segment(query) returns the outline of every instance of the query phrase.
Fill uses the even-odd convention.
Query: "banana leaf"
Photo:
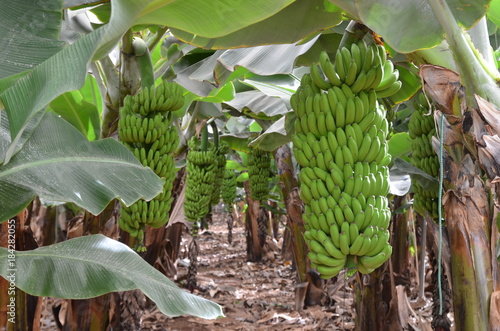
[[[111,292],[139,289],[155,303],[160,311],[167,315],[174,316],[188,314],[207,319],[213,319],[223,316],[221,307],[215,303],[182,290],[127,246],[103,235],[97,234],[73,239],[49,246],[42,247],[29,251],[15,251],[15,259],[11,258],[12,251],[0,246],[0,275],[27,293],[37,296],[46,296],[70,299],[87,299]]]
[[[36,195],[51,201],[72,202],[94,214],[99,214],[113,198],[119,198],[129,205],[141,198],[151,199],[162,191],[163,181],[149,168],[143,166],[125,146],[111,138],[90,142],[72,125],[48,111],[42,119],[21,151],[15,155],[7,165],[0,165],[0,222],[17,215]],[[7,148],[10,141],[8,122],[3,111],[0,130],[0,153]]]

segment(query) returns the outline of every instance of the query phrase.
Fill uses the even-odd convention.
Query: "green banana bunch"
[[[237,179],[235,171],[232,169],[225,169],[224,172],[223,183],[221,189],[221,194],[223,202],[228,206],[232,205],[236,197],[236,193]]]
[[[319,66],[312,66],[310,74],[305,74],[297,91],[291,98],[291,105],[297,116],[295,132],[292,136],[294,155],[301,168],[299,175],[300,185],[300,195],[305,205],[303,217],[306,230],[304,235],[310,251],[309,256],[311,266],[317,270],[323,278],[335,277],[344,267],[356,269],[362,273],[369,273],[383,264],[392,254],[388,230],[391,214],[387,198],[389,190],[389,164],[392,158],[388,153],[387,137],[389,133],[389,124],[382,109],[378,106],[377,99],[390,96],[398,91],[401,85],[391,62],[387,60],[384,47],[376,45],[368,46],[363,41],[348,48],[343,48],[337,51],[333,65],[326,52],[321,53]]]
[[[217,166],[215,148],[212,147],[205,151],[201,150],[198,146],[198,141],[196,137],[192,137],[188,143],[189,150],[187,156],[187,163],[186,168],[187,172],[185,193],[184,210],[186,220],[193,222],[193,234],[196,234],[199,221],[209,213],[210,209],[214,183],[215,183]]]
[[[140,93],[130,97],[125,98],[124,103],[124,107],[128,107],[134,113],[142,116],[146,116],[151,112],[158,112],[163,113],[180,109],[184,103],[184,100],[182,88],[177,83],[167,83],[165,82],[156,87],[150,86],[152,87],[142,89]]]
[[[121,211],[118,223],[123,230],[129,232],[132,237],[137,237],[142,244],[144,236],[144,226],[147,225],[156,228],[167,223],[172,201],[171,191],[176,171],[172,154],[179,142],[179,138],[176,127],[172,125],[170,113],[165,113],[164,100],[176,100],[176,105],[168,109],[172,110],[183,103],[182,91],[176,84],[164,82],[157,87],[146,88],[142,90],[135,96],[127,96],[124,101],[124,105],[120,110],[120,118],[118,124],[118,133],[120,141],[129,148],[143,165],[151,168],[157,175],[165,180],[163,191],[150,201],[140,200],[130,206],[122,205]],[[145,109],[147,103],[147,111],[137,111],[137,109]]]
[[[260,201],[263,201],[267,200],[269,193],[269,177],[271,169],[269,153],[260,149],[253,149],[250,155],[248,160],[249,168],[249,177],[250,191],[252,199]]]
[[[313,91],[317,92],[318,89],[326,91],[334,87],[340,88],[344,84],[349,87],[353,93],[357,93],[361,91],[375,90],[379,98],[389,97],[397,92],[401,88],[402,84],[399,80],[399,71],[395,69],[392,62],[388,61],[384,47],[379,45],[373,44],[368,46],[362,41],[357,44],[351,44],[350,48],[344,47],[336,52],[335,61],[333,65],[326,51],[321,52],[319,61],[319,65],[312,65],[310,73],[311,79],[314,84]]]
[[[413,165],[436,179],[439,174],[439,162],[438,157],[432,147],[432,136],[436,134],[434,119],[432,109],[429,108],[429,104],[422,92],[418,97],[418,101],[414,101],[414,110],[408,124],[410,138],[412,139],[412,148],[411,161]],[[413,182],[414,198],[414,208],[419,214],[424,215],[427,210],[431,218],[436,219],[438,216],[438,199],[436,190],[426,190],[417,182]]]
[[[216,153],[216,163],[217,165],[212,195],[211,206],[217,205],[220,201],[221,189],[223,182],[226,163],[226,155],[229,151],[229,146],[226,144],[221,144],[216,150],[215,155]]]

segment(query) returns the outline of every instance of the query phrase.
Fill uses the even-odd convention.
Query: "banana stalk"
[[[144,40],[140,38],[135,38],[132,43],[141,79],[141,87],[144,88],[149,87],[154,85],[154,74],[152,61],[148,46]]]

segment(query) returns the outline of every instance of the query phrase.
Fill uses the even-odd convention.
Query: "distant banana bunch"
[[[210,205],[213,206],[218,204],[220,200],[221,194],[221,188],[223,184],[224,174],[226,163],[226,155],[229,151],[229,146],[226,144],[220,144],[218,148],[217,148],[215,152],[216,164],[217,166],[215,172],[215,177],[213,189],[213,193]]]
[[[215,149],[212,147],[205,151],[201,150],[198,146],[198,141],[196,137],[192,137],[188,143],[189,150],[187,156],[187,163],[186,167],[187,171],[184,210],[186,220],[193,222],[193,234],[196,235],[199,221],[209,213],[216,175],[217,163]]]
[[[249,166],[249,178],[250,190],[251,198],[255,200],[262,201],[267,200],[269,193],[269,175],[271,170],[270,157],[269,153],[263,150],[259,149],[253,149],[249,156],[248,162]]]
[[[436,133],[434,119],[432,112],[429,108],[428,102],[422,92],[414,104],[415,111],[413,112],[409,122],[409,134],[412,141],[412,149],[411,160],[413,165],[436,179],[439,174],[439,162],[438,157],[432,147],[432,138]],[[419,214],[424,215],[426,210],[429,212],[429,216],[435,220],[438,216],[438,204],[437,191],[424,189],[418,182],[413,182],[414,198],[414,208]]]
[[[236,198],[236,193],[237,179],[236,175],[235,170],[231,169],[225,169],[224,172],[223,182],[221,192],[222,199],[225,205],[227,206],[231,206]]]
[[[305,239],[308,244],[311,265],[326,279],[336,276],[344,267],[355,268],[362,273],[369,273],[383,264],[391,256],[392,248],[389,243],[389,225],[391,214],[388,204],[387,195],[389,191],[389,164],[391,160],[386,139],[389,133],[389,125],[384,112],[377,104],[377,99],[391,96],[400,89],[401,83],[398,79],[398,71],[393,68],[392,62],[387,60],[384,47],[376,45],[367,46],[363,41],[337,51],[334,65],[325,51],[320,54],[320,66],[312,65],[310,74],[305,74],[297,91],[291,98],[291,104],[296,114],[295,133],[292,137],[295,157],[300,165],[300,194],[304,203]]]
[[[176,127],[171,125],[171,116],[169,112],[179,109],[183,103],[183,94],[178,84],[164,82],[157,87],[146,88],[134,96],[127,96],[124,100],[124,105],[120,110],[120,118],[118,124],[118,133],[120,141],[131,150],[143,165],[151,168],[157,175],[165,180],[163,192],[150,201],[140,200],[128,207],[123,205],[118,223],[123,230],[129,232],[132,237],[138,237],[141,243],[144,236],[144,226],[146,225],[156,228],[162,226],[167,222],[172,200],[171,193],[176,171],[172,154],[178,145],[179,139]]]

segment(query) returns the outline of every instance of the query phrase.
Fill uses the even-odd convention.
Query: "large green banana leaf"
[[[265,0],[231,3],[220,0],[208,2],[204,0],[113,0],[112,11],[109,23],[57,52],[53,55],[48,53],[30,62],[30,58],[38,53],[38,49],[27,44],[25,48],[14,48],[4,63],[16,63],[23,57],[27,58],[26,62],[31,71],[21,77],[7,77],[0,81],[0,99],[8,114],[11,130],[12,144],[0,157],[0,161],[7,162],[19,149],[29,136],[21,134],[28,128],[35,126],[36,121],[30,121],[55,98],[65,92],[79,89],[84,82],[89,62],[100,58],[111,50],[126,31],[135,24],[160,24],[170,26],[177,26],[191,33],[203,31],[207,37],[215,37],[232,32],[271,16],[290,4],[294,0],[269,1]],[[3,7],[11,10],[1,12],[11,17],[14,22],[26,14],[13,7]],[[48,0],[43,2],[42,8],[61,8],[61,2],[57,0]],[[49,25],[39,25],[41,31],[57,29],[60,24],[60,20]],[[220,15],[221,4],[225,14],[231,14],[230,18],[225,17],[221,20],[213,20]],[[27,0],[18,0],[15,5],[31,6],[32,1]],[[14,34],[10,41],[14,45],[22,41]],[[28,11],[38,12],[39,8],[34,7]],[[46,33],[49,39],[53,40],[53,34]],[[19,65],[13,71],[19,74]],[[24,25],[28,25],[28,21],[21,21]],[[21,34],[21,38],[28,37]],[[195,13],[196,19],[192,18]]]
[[[72,202],[95,214],[99,214],[112,199],[120,197],[128,206],[142,197],[150,200],[162,191],[163,181],[149,168],[143,167],[130,151],[120,143],[110,138],[102,140],[90,142],[72,125],[48,111],[34,130],[30,138],[20,152],[15,155],[7,165],[0,165],[0,222],[4,221],[20,212],[36,195],[52,201]],[[6,149],[10,141],[8,122],[3,112],[0,129],[0,152]]]
[[[43,247],[30,251],[16,251],[14,259],[9,260],[10,253],[7,248],[0,247],[0,275],[30,295],[56,297],[70,299],[84,299],[94,297],[111,292],[138,289],[155,302],[160,311],[167,315],[175,316],[183,314],[188,314],[204,318],[211,319],[223,316],[222,310],[220,306],[203,298],[195,296],[178,288],[175,284],[150,265],[126,245],[102,235],[97,235],[80,237],[49,246]]]
[[[427,49],[437,45],[444,39],[444,32],[431,7],[428,0],[407,0],[403,1],[389,0],[358,0],[354,1],[342,0],[328,0],[346,10],[350,10],[353,16],[359,17],[360,21],[382,37],[391,47],[399,52],[407,53],[422,49]],[[457,21],[465,28],[469,28],[479,21],[488,11],[491,0],[442,0],[447,3]]]
[[[153,24],[164,25],[197,35],[209,38],[215,38],[227,35],[258,22],[271,17],[286,7],[299,0],[263,0],[241,1],[213,0],[211,1],[195,0],[159,0],[150,2],[137,19],[135,24]]]
[[[0,0],[0,28],[1,32],[0,39],[0,79],[2,79],[29,70],[38,65],[61,50],[66,44],[59,40],[59,33],[62,17],[62,9],[60,1],[18,1]]]
[[[180,29],[176,27],[171,30],[175,36],[182,40],[199,47],[213,49],[223,49],[239,47],[248,47],[269,44],[273,44],[294,43],[307,37],[319,31],[333,27],[341,23],[342,19],[341,12],[331,12],[325,6],[323,0],[295,0],[292,4],[267,19],[250,24],[231,33],[218,36],[209,36],[205,33],[196,34],[191,31]],[[229,12],[225,17],[232,17]]]

